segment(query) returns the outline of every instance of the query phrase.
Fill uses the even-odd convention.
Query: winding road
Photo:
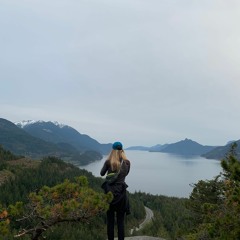
[[[139,223],[139,227],[136,227],[130,230],[131,234],[134,232],[132,231],[137,231],[141,230],[144,226],[150,222],[154,216],[153,211],[149,208],[145,207],[146,215],[144,220],[140,225]],[[133,236],[131,237],[125,237],[126,240],[164,240],[166,239],[156,237],[146,236]],[[115,238],[115,240],[119,239],[117,238]]]
[[[150,222],[154,216],[153,211],[149,208],[145,207],[146,215],[144,220],[140,225],[139,223],[139,227],[136,227],[130,230],[131,234],[132,234],[134,230],[137,231],[141,230],[144,226]],[[161,238],[146,236],[133,236],[131,237],[125,237],[126,240],[164,240],[166,239]]]
[[[136,227],[130,231],[131,233],[132,234],[134,230],[137,231],[141,230],[145,225],[151,221],[154,216],[153,212],[150,208],[146,207],[145,208],[146,215],[144,221],[138,226],[140,227]]]

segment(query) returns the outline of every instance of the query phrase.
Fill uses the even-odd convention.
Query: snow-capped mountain
[[[21,128],[23,128],[28,125],[31,124],[33,124],[38,121],[32,120],[22,120],[24,121],[15,122],[14,124]]]
[[[73,146],[75,148],[80,151],[84,151],[88,150],[97,151],[101,153],[101,154],[105,154],[109,152],[111,148],[111,144],[100,144],[99,142],[87,135],[79,133],[77,130],[65,124],[60,123],[56,121],[47,121],[37,120],[39,121],[33,120],[25,120],[15,123],[15,124],[33,136],[41,139],[45,141],[50,142],[57,144],[62,143],[66,143]]]
[[[61,128],[66,127],[70,127],[66,125],[58,122],[56,121],[52,122],[57,126]]]
[[[24,121],[15,122],[15,126],[16,125],[21,128],[23,128],[29,125],[31,125],[37,123],[45,123],[45,121],[41,120],[36,120],[38,121],[34,120],[22,120]],[[60,123],[57,121],[53,121],[52,123],[61,128],[66,127],[64,126],[68,126],[67,125]]]
[[[93,142],[96,141],[100,147],[102,145],[95,140],[89,137],[88,138],[82,138],[83,145],[81,145],[80,138],[81,134],[72,128],[68,126],[54,122],[35,121],[31,120],[14,123],[0,117],[0,144],[7,150],[9,150],[15,154],[32,158],[33,159],[40,159],[44,157],[51,156],[58,157],[69,162],[71,162],[82,165],[98,160],[102,158],[101,152],[97,148],[97,144],[95,149],[88,145],[86,141],[89,138]]]

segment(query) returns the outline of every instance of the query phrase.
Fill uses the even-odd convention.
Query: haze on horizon
[[[80,132],[88,135],[102,143],[112,142],[116,140],[122,141],[126,147],[135,145],[152,146],[156,144],[172,143],[187,138],[191,139],[205,145],[225,145],[228,141],[240,139],[239,125],[240,115],[239,107],[240,97],[239,91],[240,85],[240,31],[239,27],[240,17],[240,2],[236,0],[214,0],[210,1],[168,0],[158,1],[128,0],[82,0],[78,1],[70,0],[53,1],[42,0],[30,1],[2,0],[0,4],[0,26],[1,30],[0,47],[0,68],[1,90],[0,103],[1,117],[14,122],[25,120],[34,120],[55,121],[72,126]]]

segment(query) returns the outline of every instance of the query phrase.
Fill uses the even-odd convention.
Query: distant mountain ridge
[[[214,146],[204,146],[190,139],[185,138],[187,139],[171,144],[170,144],[161,150],[161,152],[177,154],[184,155],[201,155],[206,153],[214,149],[216,147]]]
[[[18,155],[28,155],[35,158],[40,156],[53,155],[68,160],[79,161],[85,164],[100,159],[111,150],[111,144],[101,144],[96,140],[85,134],[82,134],[70,126],[55,121],[53,122],[49,121],[47,122],[39,120],[38,121],[30,120],[22,121],[15,124],[5,119],[0,118],[0,145]],[[240,158],[240,140],[234,141],[230,141],[224,146],[205,146],[187,138],[176,143],[166,144],[158,144],[152,147],[138,146],[127,147],[126,150],[137,150],[155,152],[162,152],[183,155],[200,155],[206,158],[213,159],[223,159],[229,151],[230,147],[233,142],[237,143],[236,153],[238,158]]]
[[[6,149],[11,151],[16,154],[25,155],[31,155],[34,157],[41,155],[45,155],[57,154],[61,152],[57,145],[49,143],[46,142],[38,138],[32,136],[26,132],[22,129],[18,128],[15,124],[5,119],[0,118],[0,143]]]
[[[0,118],[0,143],[5,149],[9,150],[15,154],[26,156],[33,158],[41,158],[47,156],[55,156],[71,162],[76,162],[81,165],[89,163],[101,159],[103,154],[111,149],[111,144],[100,144],[95,140],[86,135],[83,135],[79,133],[73,128],[66,125],[55,122],[33,121],[28,121],[18,122],[17,125],[5,119]]]
[[[148,151],[149,149],[149,147],[139,146],[134,146],[126,148],[126,150],[133,150],[144,151]]]
[[[164,145],[157,144],[157,145],[150,147],[149,150],[151,152],[157,152],[161,151],[166,148],[169,144],[162,144]]]
[[[128,150],[144,150],[152,152],[161,152],[174,154],[183,155],[201,155],[207,153],[217,147],[213,146],[204,146],[190,139],[185,138],[187,139],[183,140],[182,140],[178,142],[170,144],[163,144],[165,145],[158,144],[154,146],[150,147],[145,147],[141,146],[140,149],[138,146],[134,147],[129,147]]]
[[[36,121],[28,120],[25,121],[14,123],[19,127],[23,129],[31,135],[39,138],[45,141],[55,143],[66,143],[71,145],[80,151],[90,150],[99,152],[102,154],[107,154],[111,148],[111,144],[101,144],[97,141],[87,135],[79,133],[78,131],[71,127],[67,125],[57,122],[47,121],[49,122],[43,121]]]
[[[186,156],[189,155],[198,155],[208,159],[215,159],[220,160],[226,157],[227,154],[231,148],[231,146],[235,141],[237,144],[237,146],[235,150],[236,157],[240,160],[240,140],[234,141],[228,141],[228,143],[224,146],[205,146],[198,143],[190,139],[186,139],[178,142],[170,144],[163,144],[165,145],[158,144],[154,146],[151,147],[137,146],[128,147],[127,150],[139,150],[153,152],[161,152]]]
[[[134,150],[145,151],[156,152],[160,151],[169,145],[170,144],[166,144],[162,145],[158,144],[156,145],[151,147],[139,146],[132,146],[125,149],[128,150]]]
[[[230,141],[224,146],[220,146],[215,148],[208,152],[204,154],[203,153],[203,157],[207,158],[208,159],[223,159],[229,151],[231,149],[231,145],[235,142],[236,142],[237,146],[235,150],[235,153],[238,159],[240,159],[240,140],[236,140],[238,141]]]

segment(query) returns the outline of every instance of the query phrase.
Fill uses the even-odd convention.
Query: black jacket
[[[130,170],[130,161],[128,160],[121,160],[123,161],[120,172],[116,181],[117,183],[121,183],[125,182],[125,178],[128,174]],[[111,170],[110,161],[108,160],[106,160],[100,172],[101,176],[103,176],[107,173],[108,174],[113,172],[115,172]]]
[[[125,178],[128,174],[130,170],[130,161],[128,160],[123,160],[122,166],[121,167],[120,172],[115,182],[110,184],[109,184],[105,181],[102,186],[105,192],[106,193],[110,191],[113,193],[113,201],[110,203],[112,204],[116,204],[126,196],[126,188],[128,187],[126,183],[125,182]],[[103,176],[107,173],[108,174],[114,172],[111,170],[110,161],[108,160],[106,160],[100,172],[101,176]]]

